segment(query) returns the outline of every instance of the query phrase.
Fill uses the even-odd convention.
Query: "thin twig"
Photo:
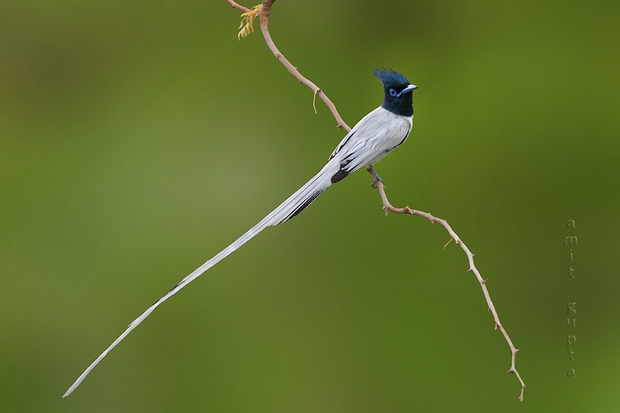
[[[232,7],[245,12],[245,13],[249,13],[250,11],[251,10],[247,8],[236,3],[235,1],[231,0],[225,0],[232,5]]]
[[[500,322],[498,314],[492,301],[486,285],[486,280],[482,278],[478,270],[474,264],[474,255],[450,226],[446,220],[435,217],[429,213],[411,209],[407,206],[403,208],[396,208],[391,205],[386,195],[384,186],[381,181],[375,181],[380,193],[383,203],[383,208],[386,214],[390,212],[401,214],[417,215],[426,218],[432,223],[438,222],[443,225],[457,245],[461,247],[466,254],[469,262],[469,271],[474,273],[480,284],[489,309],[493,315],[495,323],[495,329],[499,329],[504,336],[511,350],[511,366],[508,372],[516,375],[522,386],[521,393],[518,400],[523,401],[523,394],[526,387],[515,366],[516,354],[519,350],[513,344],[508,334]],[[368,166],[367,170],[375,180],[378,178],[375,171]]]
[[[347,132],[350,131],[350,127],[342,120],[335,106],[328,97],[324,94],[322,90],[312,82],[300,74],[296,67],[293,66],[276,47],[269,33],[268,24],[268,20],[271,10],[271,6],[275,0],[264,0],[259,14],[260,18],[260,26],[266,42],[269,48],[275,56],[289,71],[300,83],[306,85],[311,89],[323,100],[330,110],[338,123],[338,128],[344,128]]]

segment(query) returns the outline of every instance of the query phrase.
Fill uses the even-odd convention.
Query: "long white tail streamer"
[[[324,166],[319,173],[257,224],[231,244],[195,270],[169,291],[129,325],[127,329],[83,372],[63,396],[63,398],[71,394],[110,351],[116,347],[125,337],[143,321],[160,305],[210,268],[238,249],[268,226],[275,226],[288,220],[296,215],[308,206],[331,185],[331,177],[338,171],[340,164],[337,160],[333,159]]]

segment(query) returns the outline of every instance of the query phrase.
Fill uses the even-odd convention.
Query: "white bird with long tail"
[[[382,105],[365,116],[344,138],[336,148],[323,168],[308,182],[247,232],[198,268],[170,290],[135,320],[129,326],[78,378],[62,397],[70,395],[105,356],[160,305],[210,268],[225,258],[259,233],[268,226],[275,226],[285,222],[298,214],[318,198],[331,184],[339,181],[362,167],[370,167],[402,144],[407,138],[413,126],[413,98],[412,93],[417,87],[409,83],[404,76],[391,70],[377,70],[373,73],[383,82],[384,98]]]

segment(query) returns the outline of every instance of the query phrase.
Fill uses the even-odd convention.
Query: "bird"
[[[365,167],[374,172],[375,179],[372,183],[373,189],[381,180],[374,170],[373,165],[404,143],[413,128],[413,91],[418,87],[409,83],[405,76],[385,67],[383,70],[375,70],[374,75],[382,82],[384,95],[382,104],[362,118],[342,140],[329,157],[327,162],[319,172],[303,186],[253,227],[186,277],[152,305],[146,311],[130,324],[127,328],[78,378],[62,397],[70,395],[109,352],[121,342],[124,338],[153,312],[156,308],[210,268],[235,251],[267,227],[281,225],[297,215],[311,204],[329,187],[361,168]]]

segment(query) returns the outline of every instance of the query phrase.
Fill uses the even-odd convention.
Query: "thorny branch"
[[[426,212],[411,209],[407,206],[403,208],[396,208],[392,206],[387,198],[384,185],[378,178],[376,173],[372,168],[368,167],[366,169],[376,181],[376,186],[380,193],[386,215],[390,212],[401,214],[417,215],[427,219],[432,223],[440,223],[448,232],[457,245],[461,247],[467,256],[469,263],[469,271],[474,273],[480,284],[489,309],[493,315],[495,323],[495,329],[499,329],[504,336],[511,350],[511,366],[508,372],[516,375],[522,386],[521,392],[519,399],[523,402],[523,394],[526,387],[517,370],[515,364],[516,354],[519,350],[513,344],[508,334],[502,325],[487,288],[486,283],[487,279],[483,279],[474,264],[474,255],[453,230],[446,220],[435,217],[431,214]]]
[[[468,271],[473,272],[481,286],[488,308],[494,317],[495,329],[499,329],[504,336],[511,350],[511,366],[508,372],[516,375],[522,387],[519,400],[523,402],[523,394],[526,387],[516,368],[516,354],[519,350],[513,344],[508,334],[500,322],[499,317],[486,286],[487,279],[483,279],[474,263],[474,255],[444,219],[435,217],[429,213],[412,209],[407,206],[403,208],[396,208],[391,205],[386,195],[384,186],[372,168],[367,167],[367,171],[372,175],[381,196],[385,213],[391,212],[401,214],[417,215],[427,219],[432,223],[440,223],[448,232],[457,245],[461,247],[467,256],[469,264]],[[268,28],[268,20],[274,0],[264,0],[259,12],[261,29],[268,46],[276,57],[299,82],[309,87],[324,101],[331,111],[338,123],[338,127],[350,131],[350,127],[342,120],[333,104],[320,88],[300,74],[298,70],[287,60],[277,48],[270,36]],[[239,5],[231,0],[226,0],[235,8],[250,14],[249,9]]]

